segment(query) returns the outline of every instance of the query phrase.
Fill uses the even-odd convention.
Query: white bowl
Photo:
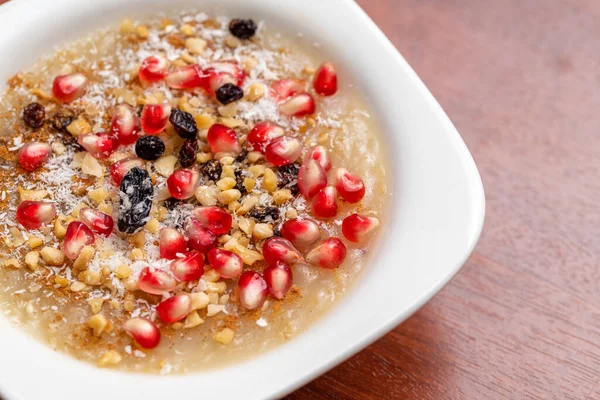
[[[157,376],[126,373],[100,369],[54,352],[11,326],[0,317],[0,391],[7,400],[72,399],[100,400],[140,398],[144,400],[185,399],[199,398],[246,399],[274,398],[290,392],[359,351],[406,319],[445,285],[461,267],[471,252],[480,234],[484,217],[484,194],[477,168],[459,134],[431,94],[389,41],[361,9],[351,0],[114,0],[13,0],[0,7],[0,54],[7,62],[0,64],[0,80],[4,82],[13,74],[30,65],[41,55],[49,53],[57,44],[110,24],[116,25],[124,16],[140,17],[175,8],[199,8],[232,16],[250,16],[314,37],[333,60],[344,66],[364,92],[379,121],[391,162],[389,177],[393,193],[391,207],[383,223],[379,253],[346,296],[334,309],[307,331],[285,345],[256,358],[218,370],[178,376]]]

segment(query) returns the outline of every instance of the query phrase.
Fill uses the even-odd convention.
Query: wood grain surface
[[[413,317],[361,353],[289,396],[290,400],[315,399],[600,399],[600,102],[600,0],[358,0],[362,7],[380,26],[427,85],[458,128],[480,169],[486,193],[487,213],[483,235],[472,257],[451,283]]]

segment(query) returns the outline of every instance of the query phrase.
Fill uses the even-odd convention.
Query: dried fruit
[[[53,115],[48,121],[52,126],[54,129],[60,132],[65,132],[67,127],[76,118],[74,116],[60,113],[56,113],[58,114]]]
[[[198,280],[204,274],[204,258],[202,254],[196,251],[192,251],[185,254],[184,256],[173,261],[170,266],[171,271],[176,278],[180,281],[185,281],[183,282]]]
[[[187,250],[187,242],[184,236],[180,232],[173,228],[164,228],[160,230],[159,237],[159,252],[161,258],[170,259],[176,259],[178,256],[178,254],[184,254]]]
[[[239,87],[242,87],[245,78],[245,74],[243,70],[239,68],[237,61],[233,60],[226,61],[214,62],[211,66],[204,71],[206,78],[203,87],[210,94],[214,94],[219,88],[227,83],[231,83]]]
[[[167,180],[167,185],[170,195],[177,199],[184,200],[192,197],[199,184],[200,174],[195,169],[182,169],[174,172]]]
[[[144,161],[137,158],[131,157],[129,158],[125,158],[118,161],[111,165],[110,170],[110,174],[114,181],[115,181],[116,185],[120,186],[124,175],[130,170],[135,167],[144,168]]]
[[[284,129],[279,125],[271,121],[264,121],[256,124],[248,135],[247,138],[247,142],[250,146],[252,150],[264,152],[268,144],[275,139],[284,135]]]
[[[184,319],[192,310],[192,301],[190,295],[186,294],[180,294],[167,299],[158,304],[156,308],[156,312],[163,322],[168,323],[173,323]]]
[[[305,163],[310,159],[317,161],[323,168],[327,173],[331,169],[332,163],[328,153],[325,147],[320,145],[318,145],[311,148],[307,153],[304,158]]]
[[[212,181],[216,182],[220,179],[222,171],[222,166],[218,160],[210,160],[200,165],[199,169],[201,173],[206,176]]]
[[[190,247],[204,254],[208,252],[212,248],[216,246],[217,242],[217,235],[208,229],[199,221],[195,218],[191,217],[186,220],[185,228],[186,234],[188,238],[188,242]]]
[[[145,267],[140,273],[138,280],[138,285],[139,289],[147,293],[160,295],[172,291],[177,285],[177,283],[173,277],[167,272],[161,270],[153,269],[149,267]]]
[[[242,151],[235,132],[233,129],[221,124],[213,124],[209,129],[207,135],[207,140],[212,152],[216,153],[221,152],[229,152],[238,153]]]
[[[170,115],[169,120],[173,126],[177,134],[181,137],[185,139],[190,139],[195,138],[198,131],[197,125],[195,120],[193,116],[189,113],[176,108],[172,108]]]
[[[245,308],[249,310],[255,309],[263,305],[269,292],[266,282],[258,272],[252,271],[245,271],[240,277],[238,281],[240,303]]]
[[[251,210],[247,215],[250,217],[255,219],[261,222],[276,222],[280,217],[280,212],[277,207],[269,206],[264,207],[256,207]]]
[[[345,245],[337,238],[331,237],[310,251],[306,256],[306,261],[313,265],[329,269],[334,269],[340,266],[345,259],[347,251]]]
[[[244,263],[240,256],[230,251],[217,248],[213,248],[208,252],[207,257],[209,263],[214,270],[218,272],[222,279],[231,279],[239,276],[242,272]]]
[[[193,64],[195,65],[190,65],[181,67],[168,74],[165,80],[168,86],[175,89],[190,89],[205,86],[207,74],[200,66]]]
[[[36,102],[32,102],[26,106],[23,110],[23,119],[26,124],[30,127],[35,129],[39,128],[44,125],[45,113],[45,109],[41,104]]]
[[[196,160],[196,155],[198,151],[198,143],[195,138],[191,139],[185,141],[180,150],[178,154],[178,158],[179,162],[182,167],[186,168],[190,167],[195,164]]]
[[[218,101],[225,105],[241,99],[243,98],[244,93],[243,89],[236,85],[232,83],[226,83],[220,87],[216,91],[216,97]]]
[[[132,107],[126,104],[121,104],[116,107],[111,124],[111,131],[116,138],[119,144],[128,145],[136,142],[139,136],[139,120]]]
[[[99,133],[91,133],[79,136],[77,139],[78,143],[89,153],[95,158],[100,159],[104,159],[110,156],[117,148],[119,144],[116,138],[112,133],[106,132],[101,132]]]
[[[337,92],[337,74],[334,65],[330,62],[326,62],[317,69],[313,79],[313,84],[315,92],[323,96],[331,96]]]
[[[134,233],[145,225],[148,221],[152,203],[153,194],[154,192],[151,179],[148,173],[145,169],[138,167],[134,167],[126,173],[121,182],[120,189],[120,202],[118,224],[119,231],[126,233]]]
[[[308,200],[314,197],[320,191],[327,186],[327,175],[320,163],[313,159],[308,159],[301,167],[298,174],[298,187],[303,196]]]
[[[80,209],[78,218],[82,222],[86,224],[93,232],[101,235],[107,237],[111,234],[114,227],[114,222],[112,217],[106,214],[87,207],[83,207],[85,208]]]
[[[270,293],[273,297],[280,300],[283,299],[292,286],[293,282],[293,277],[291,268],[286,264],[282,262],[276,262],[276,263],[267,267],[263,272],[263,277]]]
[[[377,218],[356,214],[352,214],[345,218],[342,223],[342,232],[345,238],[350,241],[356,243],[364,243],[379,227],[380,223]]]
[[[138,317],[127,320],[123,325],[123,330],[137,342],[142,348],[149,349],[153,349],[159,345],[161,338],[160,331],[154,323],[144,318]]]
[[[57,76],[54,80],[52,89],[54,97],[62,102],[67,103],[72,101],[80,97],[85,93],[88,80],[82,73],[75,73],[74,74]]]
[[[273,82],[270,86],[270,94],[278,101],[282,101],[287,99],[292,96],[305,90],[306,83],[304,80],[294,79],[281,79]]]
[[[285,136],[281,136],[281,137],[274,139],[270,144],[266,146],[265,154],[267,161],[276,166],[283,166],[292,163],[298,159],[302,151],[302,146],[298,139]]]
[[[141,114],[141,126],[145,133],[152,134],[157,134],[163,131],[167,124],[171,111],[171,107],[166,104],[146,104],[143,108]]]
[[[279,105],[278,109],[281,114],[288,116],[299,117],[309,115],[314,113],[316,108],[314,100],[312,96],[308,93],[299,93],[290,98],[286,101]]]
[[[165,145],[163,141],[157,136],[143,136],[138,139],[135,146],[135,151],[137,156],[144,160],[152,161],[156,160],[161,157],[165,150]]]
[[[251,19],[236,19],[238,18],[230,20],[229,29],[232,35],[241,39],[248,39],[252,37],[255,33],[257,29],[256,23]]]
[[[34,142],[29,142],[19,149],[18,155],[18,159],[19,163],[23,169],[30,171],[34,170],[41,166],[49,157],[51,155],[52,149],[50,145],[46,143]]]
[[[335,172],[335,187],[337,190],[339,195],[346,201],[350,203],[357,203],[365,196],[365,187],[363,181],[356,175],[344,168],[338,168]]]
[[[30,230],[37,229],[43,225],[52,221],[56,216],[56,209],[53,203],[39,201],[24,201],[19,204],[16,213],[16,219],[25,228]]]
[[[320,238],[320,230],[318,225],[313,219],[299,217],[286,221],[282,226],[280,232],[282,237],[290,241],[296,248],[304,248],[313,244]]]
[[[162,56],[158,55],[154,55],[148,57],[142,61],[139,70],[138,75],[141,81],[152,82],[156,82],[161,80],[167,76],[170,63],[168,59]]]
[[[94,244],[95,240],[94,234],[88,226],[82,222],[78,221],[73,221],[68,225],[63,244],[63,251],[66,257],[74,261],[79,255],[84,247],[90,245]]]
[[[248,191],[247,190],[244,183],[245,179],[242,170],[236,170],[234,173],[236,182],[234,188],[238,190],[242,195],[246,193]]]
[[[331,186],[327,186],[316,195],[313,199],[311,205],[311,209],[314,216],[321,218],[329,218],[334,217],[337,213],[337,200],[336,202],[337,194],[335,188]]]
[[[299,251],[295,248],[289,240],[281,237],[273,237],[264,242],[262,249],[263,255],[269,265],[273,265],[279,261],[292,265],[297,262],[303,261],[303,258]]]
[[[210,206],[208,207],[198,207],[193,210],[193,216],[205,227],[216,235],[220,235],[228,233],[231,228],[233,220],[231,214],[221,208],[214,206]]]
[[[294,196],[298,194],[299,190],[298,185],[298,176],[301,165],[296,162],[290,164],[279,167],[277,175],[278,177],[278,185],[283,188],[288,188]]]

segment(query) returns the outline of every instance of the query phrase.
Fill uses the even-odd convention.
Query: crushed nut
[[[254,229],[252,234],[253,238],[257,240],[261,240],[266,239],[273,236],[273,230],[270,224],[262,223],[259,223],[255,224]]]
[[[87,302],[90,306],[92,311],[94,314],[98,314],[101,311],[104,300],[101,298],[91,298],[93,299],[89,299]]]
[[[89,245],[84,247],[79,255],[73,264],[73,269],[77,270],[81,270],[86,269],[89,262],[93,259],[95,252],[94,247]]]
[[[206,40],[200,38],[192,37],[185,39],[185,46],[188,51],[192,54],[202,54],[206,48],[207,44]],[[195,60],[191,61],[194,62]]]
[[[277,178],[275,173],[272,169],[268,168],[265,168],[264,172],[264,176],[263,180],[262,187],[263,188],[269,192],[273,192],[278,189],[277,188]]]
[[[63,264],[65,257],[64,253],[60,250],[52,247],[45,246],[40,252],[41,257],[44,262],[48,265],[53,266],[59,266]]]
[[[108,350],[110,351],[105,352],[98,361],[98,366],[103,367],[114,365],[116,365],[120,363],[122,358],[120,354],[117,352],[113,350]]]
[[[194,310],[189,314],[188,315],[185,319],[183,327],[188,329],[191,328],[195,327],[205,322],[204,321],[199,315],[198,312]]]
[[[234,338],[235,335],[233,331],[229,328],[225,328],[213,335],[213,339],[218,342],[222,344],[226,345],[232,342]]]
[[[207,307],[209,303],[209,298],[207,294],[203,292],[197,292],[195,293],[191,293],[192,305],[192,309],[195,310],[201,309]]]
[[[35,251],[31,251],[26,254],[26,255],[24,259],[25,265],[30,269],[34,271],[38,269],[39,267],[39,262],[40,256],[39,252]]]

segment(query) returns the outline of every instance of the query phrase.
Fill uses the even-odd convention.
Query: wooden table
[[[363,7],[389,37],[435,95],[461,133],[481,172],[487,198],[487,217],[480,243],[463,269],[445,289],[404,324],[356,356],[291,395],[292,399],[600,399],[600,58],[600,0],[358,0]]]

